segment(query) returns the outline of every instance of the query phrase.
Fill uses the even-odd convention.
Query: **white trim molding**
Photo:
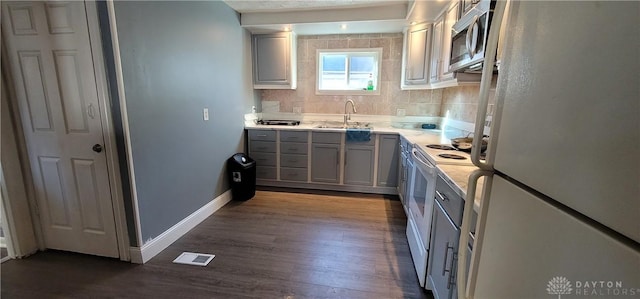
[[[199,209],[176,224],[161,234],[157,237],[146,243],[141,247],[130,247],[131,263],[143,264],[147,262],[203,221],[232,200],[231,190],[226,191]]]
[[[136,180],[133,162],[133,158],[127,108],[124,83],[122,65],[119,45],[118,30],[116,22],[116,17],[114,1],[112,0],[107,0],[107,7],[111,32],[112,48],[113,52],[119,101],[120,101],[120,107],[126,153],[129,168],[128,168],[133,207],[136,236],[137,244],[143,244],[139,214],[138,198]]]
[[[126,261],[130,260],[128,248],[130,247],[126,218],[125,205],[122,190],[122,186],[120,174],[120,168],[118,162],[117,148],[114,131],[115,132],[111,108],[112,99],[109,95],[106,68],[104,64],[104,55],[102,49],[102,42],[99,25],[98,9],[95,0],[85,1],[88,27],[94,61],[94,73],[96,81],[97,96],[99,97],[101,106],[100,108],[103,134],[105,145],[105,152],[107,160],[107,165],[115,224],[119,255],[120,260]]]

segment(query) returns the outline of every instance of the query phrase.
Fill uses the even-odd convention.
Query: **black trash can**
[[[227,160],[227,166],[228,175],[231,186],[233,200],[249,200],[255,196],[256,184],[256,161],[242,153],[237,153]]]

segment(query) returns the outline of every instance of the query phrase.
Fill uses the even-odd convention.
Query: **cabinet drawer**
[[[285,142],[281,142],[280,147],[280,149],[281,153],[288,154],[307,154],[308,152],[308,143],[303,143]]]
[[[276,141],[276,131],[272,130],[250,130],[248,131],[249,135],[249,139],[252,141]]]
[[[461,224],[464,204],[464,199],[457,194],[452,188],[443,178],[438,175],[436,184],[436,188],[435,200],[439,202],[445,210],[454,223],[455,223],[459,228]]]
[[[254,152],[256,153],[252,153],[251,158],[252,158],[256,161],[256,165],[259,166],[276,166],[277,157],[275,153],[268,153]]]
[[[313,132],[312,137],[313,143],[317,143],[341,144],[342,135],[341,133],[325,132]]]
[[[251,141],[250,144],[250,151],[252,155],[256,152],[262,152],[275,153],[276,151],[276,143],[274,142],[262,141]]]
[[[266,179],[275,180],[277,171],[276,172],[276,167],[262,166],[257,166],[256,169],[256,178],[259,179]]]
[[[283,142],[307,142],[308,140],[308,131],[286,131],[282,130],[284,131],[280,131],[280,141]]]
[[[282,180],[293,181],[302,181],[306,182],[307,180],[307,168],[289,168],[281,167],[280,170],[280,179]]]
[[[280,166],[283,167],[303,168],[307,168],[308,157],[309,156],[305,155],[285,154],[281,154],[281,162]]]

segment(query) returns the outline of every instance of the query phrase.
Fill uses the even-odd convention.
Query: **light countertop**
[[[443,175],[447,181],[454,184],[456,188],[453,189],[462,197],[466,199],[466,195],[468,183],[469,176],[473,171],[479,169],[475,166],[451,165],[436,165],[439,170],[439,173]],[[474,201],[474,210],[478,211],[480,205],[483,185],[484,183],[484,179],[482,176],[478,181],[478,186],[476,190]]]

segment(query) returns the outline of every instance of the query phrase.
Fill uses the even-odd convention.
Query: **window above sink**
[[[316,83],[316,94],[321,95],[380,95],[380,75],[382,55],[382,48],[368,48],[366,49],[318,49],[316,55],[317,66]]]

